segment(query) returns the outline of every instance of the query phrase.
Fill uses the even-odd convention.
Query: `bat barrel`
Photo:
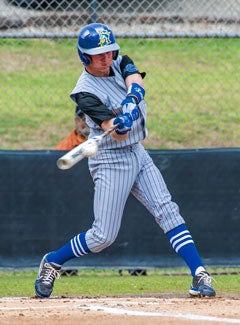
[[[72,164],[72,161],[68,159],[64,159],[64,157],[62,157],[57,160],[57,165],[59,169],[64,170],[71,168],[74,164],[73,162]]]
[[[58,159],[57,161],[57,165],[59,169],[65,170],[70,168],[80,161],[81,160],[86,157],[90,157],[96,154],[98,150],[98,148],[103,138],[104,137],[111,133],[118,125],[119,124],[115,125],[110,129],[106,131],[101,135],[99,136],[95,136],[94,138],[90,139],[71,150],[63,156]]]
[[[59,169],[65,170],[70,168],[85,157],[83,150],[83,144],[81,144],[68,152],[57,160],[57,165]]]

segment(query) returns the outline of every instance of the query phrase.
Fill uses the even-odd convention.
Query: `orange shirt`
[[[70,150],[77,146],[78,145],[82,143],[86,140],[83,136],[79,135],[76,130],[73,130],[70,134],[57,145],[56,149],[59,150]]]

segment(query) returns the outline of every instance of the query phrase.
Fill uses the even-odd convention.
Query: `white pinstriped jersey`
[[[112,68],[114,72],[115,76],[103,77],[95,77],[90,74],[84,70],[70,96],[75,102],[74,94],[81,92],[87,92],[96,96],[100,99],[102,103],[106,105],[108,109],[112,111],[117,117],[121,112],[121,103],[127,94],[127,90],[124,79],[123,79],[120,68],[121,56],[119,56],[112,64]],[[103,147],[106,149],[112,149],[125,147],[133,144],[137,143],[142,140],[147,136],[146,121],[146,104],[144,100],[139,103],[140,118],[133,122],[133,126],[131,131],[129,132],[128,137],[125,141],[118,142],[114,140],[110,137],[105,137],[101,145]],[[89,138],[102,134],[103,130],[87,116],[87,122],[90,128],[90,133]]]

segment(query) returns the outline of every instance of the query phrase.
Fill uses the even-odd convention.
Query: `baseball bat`
[[[86,157],[90,157],[95,155],[96,154],[103,139],[105,137],[108,135],[117,128],[118,124],[114,125],[114,126],[107,130],[99,136],[96,136],[88,140],[77,146],[61,157],[57,160],[57,164],[58,168],[64,170],[69,169],[77,163]]]

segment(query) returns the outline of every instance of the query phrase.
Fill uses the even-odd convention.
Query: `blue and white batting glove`
[[[121,106],[122,104],[122,110],[123,114],[127,114],[126,113],[130,114],[133,120],[137,120],[139,116],[139,111],[138,106],[137,106],[133,97],[127,97],[122,101]]]
[[[124,113],[126,114],[122,114],[114,119],[113,123],[114,125],[118,124],[118,126],[115,130],[116,133],[121,135],[125,134],[131,130],[131,125],[132,127],[133,121],[131,115],[128,113]]]
[[[145,91],[141,86],[136,83],[132,83],[128,89],[127,96],[123,101],[121,104],[123,108],[123,112],[124,114],[127,113],[131,114],[133,120],[137,120],[139,116],[139,111],[138,106],[137,106],[144,97],[145,95]]]

